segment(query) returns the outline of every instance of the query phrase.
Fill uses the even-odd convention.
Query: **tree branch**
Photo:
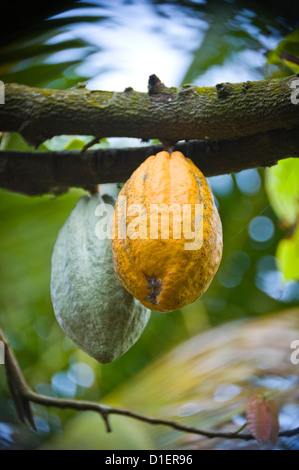
[[[36,430],[36,429],[32,412],[30,405],[30,400],[26,396],[30,389],[26,382],[19,365],[13,352],[9,345],[9,343],[0,328],[0,339],[4,345],[5,363],[5,367],[8,385],[19,418],[24,424],[29,423],[32,429]]]
[[[97,91],[78,88],[66,91],[38,89],[16,84],[5,84],[5,104],[0,106],[0,131],[17,131],[30,143],[37,146],[46,139],[58,135],[92,135],[96,138],[116,136],[136,137],[144,139],[157,138],[172,145],[179,140],[187,140],[186,144],[178,144],[176,148],[192,159],[206,176],[236,172],[249,168],[274,165],[279,159],[299,156],[298,130],[299,120],[299,107],[291,102],[292,84],[295,76],[278,79],[233,84],[225,83],[210,87],[200,88],[193,85],[185,85],[180,88],[168,88],[153,74],[149,80],[148,93],[139,93],[128,87],[124,92]],[[162,146],[154,146],[129,149],[116,149],[76,152],[24,152],[0,151],[0,187],[29,195],[64,192],[71,186],[87,188],[106,182],[122,182],[128,179],[134,170],[150,155],[162,150]]]
[[[149,93],[139,93],[128,87],[124,92],[97,91],[80,88],[68,90],[54,90],[33,88],[23,85],[9,83],[5,85],[5,104],[0,106],[0,131],[19,132],[27,142],[38,145],[45,140],[56,135],[91,135],[97,137],[136,137],[146,140],[157,138],[162,141],[176,142],[180,140],[203,139],[231,139],[251,135],[276,129],[289,129],[298,125],[299,119],[299,107],[291,103],[292,83],[296,75],[284,78],[232,84],[228,83],[219,84],[214,87],[198,87],[194,85],[184,85],[180,88],[166,88],[155,75],[149,78]]]
[[[122,182],[126,181],[137,167],[149,156],[163,150],[161,145],[135,148],[121,149],[90,150],[86,152],[75,151],[39,152],[0,151],[0,187],[28,195],[39,195],[49,193],[60,193],[65,191],[70,187],[88,188],[101,183]],[[175,149],[181,151],[196,164],[207,177],[222,174],[237,172],[249,168],[270,166],[276,164],[279,159],[291,157],[299,157],[299,127],[290,130],[280,129],[237,139],[221,141],[191,141],[176,145]]]
[[[28,385],[18,364],[14,354],[4,334],[0,328],[0,340],[5,344],[5,364],[6,372],[9,382],[9,387],[13,397],[19,417],[22,422],[26,423],[14,397],[19,396],[30,408],[30,402],[42,405],[48,407],[53,407],[63,409],[71,409],[79,411],[94,411],[100,414],[104,421],[107,433],[112,431],[109,421],[109,415],[121,415],[154,425],[163,425],[182,432],[195,434],[210,438],[239,439],[249,441],[255,438],[250,434],[241,434],[238,429],[235,433],[216,432],[203,430],[190,426],[186,426],[174,421],[163,419],[150,417],[125,409],[103,405],[95,402],[79,400],[57,398],[45,396],[35,393]],[[278,437],[290,437],[299,434],[299,427],[297,428],[280,432]],[[36,431],[32,413],[30,418],[27,417],[29,423]]]

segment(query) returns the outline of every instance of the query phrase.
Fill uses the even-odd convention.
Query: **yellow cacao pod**
[[[196,166],[180,152],[169,153],[164,151],[150,157],[139,166],[122,188],[117,201],[111,227],[112,245],[115,272],[121,284],[146,307],[152,310],[164,312],[175,310],[195,301],[207,290],[220,264],[222,253],[222,226],[212,193],[204,176]]]

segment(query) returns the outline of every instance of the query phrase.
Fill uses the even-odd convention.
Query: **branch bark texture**
[[[40,152],[0,151],[0,187],[12,191],[30,195],[38,195],[64,192],[70,187],[88,188],[94,185],[111,182],[125,182],[133,172],[148,156],[155,154],[164,148],[160,145],[151,146],[123,149],[90,150],[85,152],[76,151]],[[299,127],[289,130],[282,129],[237,139],[220,141],[193,141],[177,144],[175,149],[180,151],[195,163],[207,177],[222,174],[237,172],[250,168],[270,166],[276,164],[279,159],[299,156]]]
[[[0,131],[20,132],[27,142],[37,145],[47,139],[57,135],[92,135],[98,137],[137,137],[145,140],[156,138],[162,141],[176,142],[180,140],[207,139],[231,139],[251,135],[276,129],[289,129],[299,125],[299,107],[292,103],[291,98],[292,89],[291,85],[296,76],[277,79],[232,84],[228,83],[219,84],[214,87],[198,87],[194,85],[185,85],[180,88],[166,88],[156,77],[156,81],[150,76],[148,93],[135,92],[131,87],[122,92],[97,91],[78,88],[66,91],[62,90],[39,89],[17,84],[5,84],[5,104],[0,106]]]
[[[41,89],[15,84],[5,84],[5,104],[0,106],[0,131],[19,132],[28,143],[37,146],[47,139],[57,135],[89,135],[97,137],[137,137],[145,140],[156,138],[182,152],[196,164],[206,176],[236,172],[249,168],[271,166],[280,159],[299,156],[299,105],[292,103],[293,81],[297,76],[278,79],[233,84],[224,83],[211,87],[200,88],[193,85],[185,85],[180,88],[168,88],[153,74],[149,79],[148,93],[141,93],[128,88],[122,92],[94,91],[82,87],[66,91]],[[34,152],[0,151],[0,187],[29,195],[40,195],[46,193],[62,193],[72,186],[86,188],[106,182],[122,182],[129,178],[133,171],[150,155],[162,150],[162,146],[150,146],[138,148],[100,150],[94,151]],[[184,139],[186,143],[174,144]]]

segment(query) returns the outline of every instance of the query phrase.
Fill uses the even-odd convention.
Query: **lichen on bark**
[[[198,87],[194,85],[184,85],[179,88],[170,88],[156,84],[155,92],[143,93],[126,89],[122,92],[100,91],[83,88],[68,90],[46,90],[15,84],[5,84],[5,105],[0,107],[0,131],[20,132],[26,140],[36,145],[48,138],[61,134],[92,135],[99,137],[134,137],[146,139],[156,138],[173,141],[197,139],[229,139],[246,136],[281,128],[291,128],[299,124],[299,107],[291,103],[291,83],[296,76],[277,79],[238,83],[224,83],[211,87]]]
[[[295,75],[278,79],[239,83],[220,83],[213,87],[198,87],[192,84],[168,88],[154,75],[150,77],[148,93],[137,92],[130,87],[121,92],[90,90],[84,87],[67,90],[55,90],[32,88],[24,85],[5,84],[5,104],[0,106],[0,132],[19,132],[28,143],[37,147],[45,140],[57,135],[90,135],[96,138],[109,137],[137,137],[146,142],[152,138],[160,140],[165,145],[180,151],[193,160],[206,176],[236,172],[248,168],[274,165],[280,158],[299,157],[298,131],[299,127],[299,106],[292,103],[291,98],[293,80],[299,78]],[[119,149],[59,152],[36,152],[0,151],[0,187],[30,195],[49,193],[60,194],[72,186],[85,188],[100,183],[125,181],[138,166],[149,156],[163,150],[160,145],[130,149]],[[185,139],[185,143],[175,143]]]

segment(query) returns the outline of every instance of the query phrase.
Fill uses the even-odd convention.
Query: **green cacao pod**
[[[111,242],[109,238],[100,239],[96,234],[95,229],[99,219],[96,215],[96,209],[101,204],[116,202],[109,196],[95,195],[81,197],[60,231],[54,247],[52,258],[51,285],[51,295],[55,316],[63,331],[81,349],[101,363],[111,362],[123,354],[137,341],[144,329],[150,317],[150,311],[123,288],[117,279],[114,270],[112,257]]]

